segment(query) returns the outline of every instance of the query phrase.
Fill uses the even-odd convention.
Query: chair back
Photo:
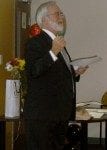
[[[107,93],[106,91],[103,95],[101,100],[102,108],[107,108]]]

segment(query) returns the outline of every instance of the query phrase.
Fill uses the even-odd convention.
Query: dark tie
[[[68,54],[64,48],[61,52],[62,55],[69,70],[71,71],[70,62],[70,60]]]
[[[73,96],[72,94],[73,100],[73,105],[71,115],[72,120],[75,120],[75,116],[76,102],[76,90],[75,77],[75,73],[74,69],[72,65],[70,65],[71,60],[72,61],[69,54],[68,53],[65,47],[58,55],[59,58],[63,60],[66,64],[71,73],[72,82],[71,85],[72,83]]]
[[[74,69],[72,65],[70,65],[71,60],[72,61],[69,54],[66,49],[65,47],[59,54],[58,52],[58,56],[60,59],[64,59],[63,60],[66,64],[71,73],[72,80],[73,88],[73,93],[75,93],[75,73]]]

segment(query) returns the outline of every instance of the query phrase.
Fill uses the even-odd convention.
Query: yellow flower
[[[7,71],[11,72],[11,77],[15,79],[15,78],[18,79],[22,78],[22,75],[24,71],[25,67],[25,60],[23,59],[18,58],[14,58],[12,59],[8,62],[6,63],[6,67],[5,67]]]
[[[24,70],[25,64],[25,60],[23,59],[19,59],[17,60],[19,64],[18,67],[19,65],[19,70]]]

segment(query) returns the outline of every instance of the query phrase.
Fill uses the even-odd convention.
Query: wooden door
[[[30,9],[30,2],[29,4],[28,0],[0,0],[0,56],[2,56],[3,60],[1,65],[0,63],[0,116],[4,115],[5,109],[5,83],[9,76],[6,70],[5,69],[6,62],[7,63],[11,58],[15,57],[19,56],[18,57],[22,56],[24,52],[24,48],[23,48],[25,40],[26,40],[26,28],[30,21],[27,19],[29,18],[27,14],[30,14],[29,7]],[[14,144],[14,123],[12,122],[8,122],[7,124],[6,122],[6,127],[3,140],[5,140],[5,145],[3,146],[3,150],[4,148],[7,150],[13,150]],[[24,19],[26,20],[23,20]]]
[[[14,0],[0,0],[0,54],[2,57],[2,63],[0,65],[0,116],[4,115],[5,109],[5,82],[8,77],[9,77],[7,71],[5,69],[6,62],[10,60],[13,56],[14,58],[15,46],[15,27],[14,29],[15,25],[14,22],[15,22],[14,18],[15,14],[15,5]],[[2,129],[3,132],[0,132],[5,134],[1,135],[2,137],[2,143],[6,143],[7,144],[2,144],[0,148],[4,150],[4,149],[9,150],[11,150],[12,146],[12,144],[10,140],[12,139],[12,133],[11,131],[12,125],[7,126],[5,123],[7,130],[2,128]]]
[[[1,54],[3,61],[2,59],[2,64],[0,64],[0,115],[3,115],[4,113],[5,94],[5,81],[7,77],[8,79],[8,75],[5,69],[5,65],[7,61],[14,56],[14,49],[15,51],[14,42],[15,44],[14,39],[15,39],[14,36],[15,35],[14,28],[14,0],[0,0],[0,56]]]
[[[24,49],[27,38],[28,38],[27,29],[30,24],[30,7],[31,3],[30,0],[16,0],[16,27],[15,25],[16,39],[15,37],[16,41],[15,39],[16,43],[16,47],[15,50],[16,48],[15,55],[18,57],[24,57]]]

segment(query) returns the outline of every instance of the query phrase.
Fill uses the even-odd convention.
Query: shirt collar
[[[51,40],[54,40],[56,36],[50,31],[46,29],[41,29],[44,31],[53,39]]]

